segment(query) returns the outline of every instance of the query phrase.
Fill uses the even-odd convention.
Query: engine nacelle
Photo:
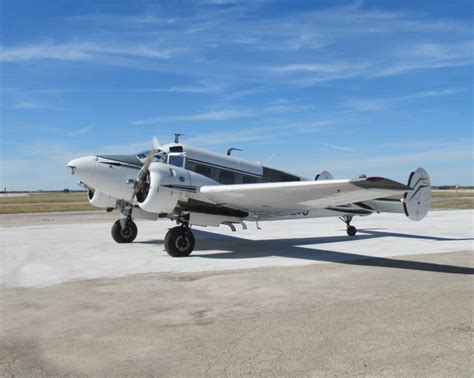
[[[98,191],[92,188],[88,188],[88,197],[89,201],[93,206],[101,208],[115,208],[116,206],[117,199],[113,197]]]
[[[137,197],[137,201],[140,207],[147,212],[165,214],[171,213],[175,210],[182,195],[196,190],[196,188],[191,186],[191,177],[188,171],[182,168],[172,166],[160,163],[151,163],[146,181],[146,187]]]

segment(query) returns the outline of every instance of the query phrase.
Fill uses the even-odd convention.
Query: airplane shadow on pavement
[[[190,257],[196,257],[210,259],[244,259],[274,256],[293,258],[316,261],[389,268],[459,274],[474,275],[474,268],[431,263],[379,257],[309,248],[303,246],[314,244],[321,245],[348,241],[348,236],[326,237],[317,237],[282,239],[253,240],[195,230],[196,244],[195,250]],[[457,241],[474,240],[474,238],[450,238],[414,235],[401,233],[381,231],[376,229],[359,230],[359,234],[350,240],[353,241],[387,237],[409,238],[436,241]],[[199,254],[200,252],[217,250],[229,252],[222,252]]]

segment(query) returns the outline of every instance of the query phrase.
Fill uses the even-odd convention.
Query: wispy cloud
[[[200,83],[199,85],[189,86],[174,86],[167,88],[161,90],[161,91],[168,92],[192,93],[202,94],[209,93],[214,93],[222,91],[224,87],[223,85],[215,85],[207,83],[203,82],[205,83]]]
[[[33,101],[23,101],[16,103],[13,107],[14,109],[25,110],[35,110],[49,108],[47,104],[39,102]]]
[[[210,146],[234,144],[248,142],[273,142],[277,140],[284,142],[290,136],[318,134],[325,127],[332,123],[323,121],[319,122],[318,121],[305,123],[293,123],[282,125],[276,124],[263,127],[254,127],[250,129],[231,130],[212,132],[207,132],[200,136],[191,137],[187,139],[187,143],[194,145]]]
[[[322,143],[323,146],[325,146],[329,147],[333,149],[340,150],[340,151],[353,152],[354,150],[350,148],[336,145],[332,144],[330,144]]]
[[[305,84],[311,84],[337,80],[361,78],[366,79],[394,76],[418,70],[454,67],[472,65],[474,61],[472,53],[474,46],[474,42],[463,42],[455,44],[431,43],[427,44],[423,43],[414,45],[404,46],[403,51],[387,52],[379,56],[375,56],[353,61],[335,61],[315,62],[293,63],[271,67],[270,72],[280,75],[285,74],[295,77],[295,83]]]
[[[351,110],[352,111],[367,112],[380,111],[384,111],[395,105],[406,102],[415,101],[436,97],[447,96],[461,93],[466,90],[459,88],[447,88],[447,89],[424,91],[401,96],[377,98],[358,98],[346,100],[342,103],[342,106]]]
[[[166,122],[187,121],[185,122],[196,121],[223,121],[236,119],[243,118],[247,118],[256,114],[251,110],[246,109],[240,110],[226,109],[228,110],[223,110],[211,111],[199,113],[192,115],[183,116],[167,117],[157,117],[147,118],[139,120],[133,121],[132,124],[137,125],[152,125]]]
[[[81,93],[170,93],[174,92],[179,93],[186,93],[205,94],[221,92],[226,86],[222,84],[214,84],[200,81],[200,82],[193,84],[180,86],[180,85],[165,87],[150,87],[136,88],[132,87],[128,88],[51,88],[40,88],[23,90],[13,89],[4,90],[4,93],[11,94],[23,94],[27,93],[32,94],[38,93],[43,94]]]
[[[265,116],[269,116],[300,112],[306,112],[314,108],[314,105],[304,104],[285,103],[283,104],[270,104],[257,108],[223,109],[202,112],[190,115],[185,115],[170,117],[153,117],[132,121],[132,124],[137,125],[152,125],[167,122],[173,122],[182,121],[186,122],[209,121],[225,121],[252,117],[259,118]]]
[[[78,136],[83,135],[89,132],[94,126],[94,124],[90,124],[90,125],[80,128],[79,129],[67,132],[67,135],[70,136]]]
[[[146,45],[136,45],[116,46],[108,44],[102,44],[95,42],[76,42],[64,43],[43,42],[35,44],[31,44],[17,47],[8,47],[2,46],[0,49],[0,62],[17,62],[39,60],[61,60],[80,61],[104,58],[121,57],[134,57],[156,59],[169,59],[172,55],[172,51],[168,50],[162,50],[157,47]]]

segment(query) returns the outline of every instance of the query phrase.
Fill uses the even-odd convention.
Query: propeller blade
[[[154,136],[152,142],[153,146],[156,150],[160,149],[160,148],[162,145],[159,140],[156,136]]]
[[[130,200],[132,204],[135,199],[138,193],[143,189],[147,175],[149,167],[153,161],[153,157],[158,150],[161,145],[158,138],[154,137],[152,143],[152,147],[149,151],[144,161],[143,160],[143,165],[138,174],[134,184],[134,188],[132,196]]]

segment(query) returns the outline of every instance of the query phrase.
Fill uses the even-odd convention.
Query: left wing
[[[301,211],[331,207],[379,198],[407,192],[411,188],[403,184],[388,179],[377,177],[349,180],[305,181],[252,184],[226,185],[212,185],[202,186],[198,191],[204,196],[216,204],[241,210],[261,215],[277,215],[290,214],[296,211]]]

